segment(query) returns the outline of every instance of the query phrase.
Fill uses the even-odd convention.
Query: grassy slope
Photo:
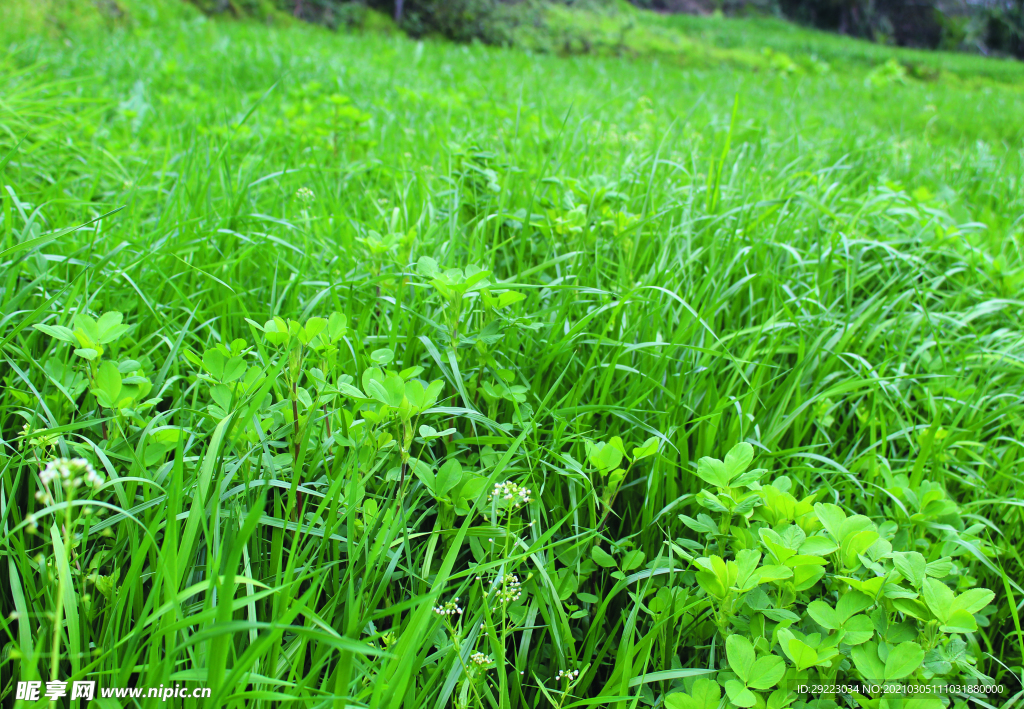
[[[65,665],[68,673],[105,672],[105,684],[143,682],[154,685],[209,668],[211,686],[240,693],[238,678],[213,659],[233,629],[238,645],[226,668],[254,668],[252,701],[286,694],[351,694],[375,706],[402,700],[403,678],[415,678],[407,706],[440,706],[474,687],[455,682],[472,646],[516,667],[494,690],[514,706],[541,706],[538,681],[552,686],[555,669],[590,666],[574,693],[618,695],[641,673],[708,662],[682,625],[650,645],[651,621],[632,595],[589,559],[596,534],[620,559],[632,548],[654,559],[671,539],[694,536],[674,515],[693,510],[694,462],[746,438],[757,445],[759,465],[789,477],[802,495],[813,492],[880,520],[899,512],[874,484],[892,487],[898,474],[943,482],[967,518],[988,524],[962,537],[980,548],[990,536],[1005,551],[986,565],[956,543],[947,545],[968,576],[1004,594],[997,568],[1018,579],[1022,354],[1022,93],[992,81],[970,86],[975,57],[942,57],[962,80],[870,86],[845,49],[818,53],[833,65],[825,75],[717,67],[699,45],[690,67],[595,57],[555,58],[502,50],[208,22],[186,17],[125,33],[71,32],[65,42],[4,30],[0,155],[26,139],[4,170],[3,249],[124,205],[117,215],[46,246],[3,257],[5,363],[0,419],[4,439],[1,523],[13,531],[32,508],[33,455],[13,441],[25,420],[42,429],[79,422],[63,440],[127,481],[106,489],[107,499],[139,520],[108,516],[110,535],[82,545],[82,564],[119,580],[112,589],[75,577],[69,602],[81,617],[69,649],[121,646]],[[470,420],[455,409],[431,424],[505,441],[488,449],[451,443],[467,467],[500,472],[535,489],[529,553],[484,544],[502,531],[483,518],[465,540],[448,535],[422,485],[407,488],[402,509],[382,469],[350,485],[352,460],[309,442],[302,463],[242,441],[219,448],[207,392],[181,353],[257,334],[244,321],[326,314],[334,307],[348,314],[353,330],[343,367],[358,376],[378,347],[392,347],[401,366],[424,366],[424,378],[443,378],[450,407],[471,403],[487,416]],[[69,311],[86,306],[96,313],[117,308],[134,325],[120,352],[141,362],[163,400],[157,425],[183,427],[182,447],[147,462],[131,423],[121,421],[132,447],[105,444],[87,401],[77,413],[40,365],[46,357],[72,361],[68,349],[22,323],[70,324]],[[444,352],[443,308],[411,266],[423,255],[453,267],[480,262],[528,296],[511,311],[542,327],[513,329],[488,352],[462,350],[456,373]],[[663,436],[662,454],[630,473],[608,525],[572,461],[585,459],[584,440],[621,436],[634,446],[653,433]],[[36,554],[54,556],[42,521],[38,537],[19,527],[3,545],[19,591],[2,589],[3,609],[40,617],[57,607],[59,573],[35,566]],[[534,627],[506,642],[486,617],[471,578],[508,560],[529,583],[518,621]],[[267,479],[290,485],[299,464],[335,537],[282,534],[294,497],[272,499],[254,531],[243,524]],[[979,667],[1012,686],[1016,680],[982,649],[1012,667],[1021,659],[1004,599],[979,635]],[[488,401],[478,384],[510,369],[536,416],[515,447],[496,423],[515,424],[510,403]],[[4,683],[50,671],[47,631],[5,621],[9,642],[29,657],[3,668]],[[202,579],[227,564],[263,584],[237,587],[236,629],[216,623],[217,592]],[[428,612],[440,593],[469,607],[461,654],[452,651]],[[761,44],[797,55],[792,42],[707,26],[711,44],[762,56]],[[223,485],[205,510],[194,489],[205,473]],[[367,245],[369,230],[396,237],[395,248],[376,254]],[[948,432],[931,454],[921,446],[929,426]],[[470,333],[489,317],[476,306],[463,327]],[[397,658],[374,660],[366,644],[398,651]],[[317,194],[307,210],[294,195],[301,186]],[[649,683],[652,698],[672,683]],[[230,541],[243,526],[244,551]],[[525,209],[544,215],[523,225]]]

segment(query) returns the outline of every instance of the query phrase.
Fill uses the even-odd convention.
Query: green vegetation
[[[656,49],[571,55],[407,40],[403,35],[209,21],[183,5],[138,4],[124,20],[91,19],[78,7],[54,23],[31,4],[0,30],[0,344],[2,348],[0,487],[0,697],[7,706],[19,681],[94,680],[101,687],[209,686],[212,706],[249,707],[835,707],[922,709],[969,706],[966,695],[798,694],[800,684],[1002,685],[1003,691],[973,698],[1008,708],[1019,704],[1024,638],[1020,631],[1024,397],[1022,321],[1024,98],[1012,64],[935,54],[936,73],[915,72],[907,54],[773,25],[639,16],[629,34]],[[592,26],[591,47],[608,18],[600,13],[564,16]]]

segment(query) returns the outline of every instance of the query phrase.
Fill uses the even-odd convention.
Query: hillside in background
[[[866,39],[880,44],[963,51],[986,55],[999,54],[1024,58],[1024,0],[809,0],[630,0],[636,7],[664,14],[719,15],[746,17],[773,17],[848,36]],[[207,13],[228,13],[238,16],[265,16],[273,11],[333,27],[359,22],[367,7],[394,18],[403,29],[413,35],[439,33],[456,40],[478,39],[497,44],[512,42],[512,27],[537,24],[547,8],[627,13],[627,0],[355,0],[190,0]]]
[[[672,15],[628,6],[525,4],[439,28],[409,2],[399,31],[388,9],[358,8],[334,29],[226,0],[207,14],[186,2],[5,0],[0,36],[0,706],[39,709],[17,692],[92,680],[102,689],[164,686],[211,691],[202,706],[247,709],[1019,709],[1024,693],[1024,557],[1024,64],[1006,58],[888,46],[762,16]],[[801,691],[807,685],[869,687],[863,692]],[[149,700],[140,707],[199,706],[200,702]],[[908,688],[882,697],[879,682]]]
[[[814,77],[834,71],[861,77],[878,85],[910,81],[933,82],[941,80],[978,85],[987,82],[1010,86],[1024,86],[1024,63],[983,56],[979,53],[894,46],[816,29],[783,19],[781,11],[766,12],[767,4],[721,3],[739,15],[706,12],[707,5],[687,5],[695,14],[634,7],[623,0],[587,0],[569,4],[531,0],[509,3],[486,0],[458,0],[433,3],[405,2],[401,21],[398,25],[390,15],[396,7],[329,0],[201,0],[145,2],[138,0],[105,0],[99,3],[78,4],[55,0],[34,3],[12,0],[10,13],[24,25],[60,33],[65,26],[85,22],[109,27],[158,26],[166,18],[189,16],[193,7],[211,15],[281,26],[309,20],[343,32],[408,33],[415,37],[477,42],[563,56],[623,57],[643,61],[661,61],[687,68],[732,66],[738,69]],[[961,19],[973,17],[955,2],[946,8],[957,8]],[[822,0],[828,7],[840,0]]]

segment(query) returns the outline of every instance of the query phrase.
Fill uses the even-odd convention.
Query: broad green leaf
[[[794,570],[788,567],[780,565],[765,565],[756,570],[759,575],[759,582],[762,583],[777,581],[793,578],[794,574]]]
[[[231,411],[233,398],[231,390],[223,384],[217,384],[209,389],[211,397],[214,401],[223,411],[226,414]]]
[[[979,588],[975,588],[964,592],[956,597],[952,604],[952,611],[963,610],[970,614],[977,613],[992,602],[996,596],[991,590]]]
[[[691,689],[691,695],[696,703],[696,709],[717,709],[721,696],[721,688],[718,682],[710,678],[700,677],[694,683]]]
[[[748,590],[758,584],[758,577],[755,571],[760,560],[761,556],[760,552],[750,549],[744,549],[737,553],[736,562],[738,570],[736,583],[739,588],[743,590]]]
[[[726,513],[730,510],[721,502],[717,496],[707,490],[702,490],[695,495],[695,500],[702,506],[714,512]]]
[[[373,398],[367,396],[357,388],[345,382],[339,382],[338,388],[341,393],[354,398],[361,399],[366,399]]]
[[[783,709],[789,705],[792,700],[790,699],[791,692],[788,688],[784,687],[777,689],[770,694],[766,704],[766,709]]]
[[[690,694],[679,692],[671,693],[665,697],[665,709],[718,709],[720,703],[721,693],[720,685],[715,681],[707,678],[701,677],[694,682]]]
[[[310,317],[303,327],[305,339],[304,344],[308,344],[327,330],[328,326],[328,320],[318,317]]]
[[[839,618],[840,623],[845,623],[847,619],[871,606],[873,602],[871,597],[858,591],[851,591],[842,596],[836,606],[836,610]]]
[[[331,342],[335,342],[346,334],[347,326],[347,315],[337,312],[332,312],[328,319],[328,325],[327,329],[328,337]]]
[[[746,708],[754,706],[756,702],[756,697],[743,683],[735,680],[729,680],[725,682],[726,692],[731,703],[737,707]]]
[[[288,343],[291,337],[288,324],[281,317],[275,317],[265,323],[263,328],[267,341],[275,345],[284,345]]]
[[[825,559],[823,557],[800,554],[788,558],[784,565],[791,567],[807,565],[808,566],[827,566],[829,562]]]
[[[227,358],[219,349],[214,348],[205,351],[202,358],[204,366],[215,379],[222,379],[224,374],[224,368]]]
[[[816,600],[807,605],[807,613],[820,625],[831,630],[838,630],[842,624],[842,619],[837,611],[825,602],[821,600]]]
[[[365,384],[366,386],[367,393],[375,400],[385,405],[389,405],[390,399],[389,393],[383,382],[373,379]]]
[[[728,488],[730,480],[727,467],[722,461],[709,457],[703,457],[698,462],[697,475],[706,482],[720,488]]]
[[[405,382],[404,394],[412,406],[421,411],[425,408],[426,398],[426,392],[422,384],[417,380],[411,380]]]
[[[487,479],[483,477],[473,475],[467,479],[466,474],[464,473],[462,485],[458,486],[454,495],[454,500],[457,514],[464,515],[469,513],[471,507],[483,494],[487,486]]]
[[[430,492],[436,497],[439,496],[435,493],[436,485],[436,479],[433,468],[431,465],[421,460],[411,459],[408,463],[408,467],[417,478],[420,479]]]
[[[738,574],[738,566],[733,562],[727,562],[717,555],[712,555],[709,559],[711,568],[713,572],[724,586],[728,588],[732,586]]]
[[[793,584],[796,591],[802,591],[807,590],[814,586],[825,574],[825,568],[815,565],[801,565],[792,568],[793,580]]]
[[[740,442],[731,449],[725,456],[724,465],[727,479],[732,480],[747,470],[753,459],[753,448],[748,442]]]
[[[885,678],[885,666],[879,658],[878,653],[878,646],[874,641],[852,647],[851,658],[864,681],[870,683],[881,683]]]
[[[763,500],[760,494],[756,492],[750,492],[749,494],[743,495],[738,498],[738,503],[733,510],[733,513],[737,515],[745,515],[750,512],[753,508],[762,504]]]
[[[394,354],[393,350],[387,348],[383,348],[373,351],[370,355],[370,360],[374,362],[376,365],[385,366],[391,363],[394,358]]]
[[[976,631],[978,627],[973,615],[962,609],[957,609],[952,611],[942,624],[939,629],[947,633],[967,633]]]
[[[56,339],[73,344],[77,343],[72,329],[62,326],[54,326],[43,324],[36,324],[33,327]]]
[[[750,677],[746,682],[749,687],[761,690],[766,690],[776,685],[783,677],[786,669],[784,661],[776,655],[767,655],[756,660],[750,670]]]
[[[697,581],[703,590],[713,597],[721,599],[725,597],[728,593],[728,588],[719,579],[714,573],[706,571],[698,571],[695,575]]]
[[[750,641],[744,636],[734,633],[727,638],[726,643],[727,659],[731,668],[744,683],[749,683],[751,676],[751,669],[755,662],[755,651]]]
[[[839,547],[834,541],[822,536],[813,536],[807,538],[801,545],[798,551],[802,555],[826,556],[835,552]]]
[[[840,531],[843,523],[846,519],[846,514],[841,508],[833,504],[827,503],[816,503],[814,507],[815,514],[821,522],[826,531],[831,535],[834,541],[841,542],[842,538]]]
[[[812,667],[817,663],[818,659],[817,653],[807,644],[796,638],[791,638],[788,643],[783,648],[796,666],[798,671]]]
[[[893,562],[896,568],[903,577],[915,588],[920,589],[925,579],[927,565],[924,556],[916,552],[894,552],[892,555]]]
[[[953,568],[953,563],[951,557],[943,557],[926,565],[926,572],[928,576],[941,579],[949,574]]]
[[[436,260],[427,256],[421,256],[418,261],[416,268],[417,272],[422,276],[429,278],[433,278],[440,273],[440,268]]]
[[[466,274],[464,284],[467,288],[472,287],[486,280],[491,275],[490,271],[482,269],[474,265],[471,265],[466,268]]]
[[[779,563],[785,563],[785,561],[796,554],[796,551],[786,546],[781,536],[773,530],[766,528],[762,528],[759,532],[759,536],[763,544]]]
[[[923,649],[915,642],[908,641],[901,643],[890,651],[885,663],[884,680],[890,681],[904,678],[912,673],[922,664],[925,654]]]
[[[645,552],[638,550],[633,550],[623,555],[621,568],[625,571],[630,571],[640,567],[643,563],[646,557]]]
[[[592,443],[588,441],[586,444],[586,448],[588,459],[593,466],[599,470],[602,474],[606,474],[619,466],[623,458],[623,454],[621,450],[610,442],[607,443],[603,442]]]
[[[426,409],[434,406],[443,390],[444,385],[442,380],[434,380],[427,385],[425,392],[423,408]]]
[[[384,382],[384,387],[387,393],[387,400],[385,403],[394,408],[401,406],[404,398],[405,390],[405,383],[397,373],[389,371],[386,376]]]
[[[96,375],[94,392],[104,407],[111,408],[116,408],[119,402],[119,398],[122,387],[122,378],[115,362],[108,360],[104,360],[99,367]]]
[[[238,355],[227,360],[224,365],[222,377],[224,382],[231,382],[235,381],[243,376],[247,370],[247,366],[243,358]]]
[[[753,469],[742,473],[730,481],[730,486],[736,488],[741,488],[743,487],[750,488],[760,481],[761,477],[768,471],[764,469]],[[757,497],[760,501],[760,496]]]
[[[636,461],[653,455],[658,452],[659,443],[659,439],[652,436],[639,446],[633,449],[632,454],[633,460]]]
[[[682,692],[677,692],[666,695],[664,702],[666,709],[696,709],[696,705],[693,701],[691,696]]]
[[[868,616],[864,614],[860,614],[852,617],[843,623],[842,627],[845,632],[842,641],[850,646],[859,645],[870,640],[874,633],[874,628],[873,624]]]
[[[616,567],[616,562],[612,556],[601,548],[595,546],[592,551],[592,559],[600,566],[607,568],[612,568]]]
[[[840,539],[845,540],[862,531],[877,531],[874,523],[869,517],[859,514],[855,514],[844,520],[840,527]]]
[[[879,538],[878,532],[871,530],[853,530],[842,540],[841,547],[841,554],[845,568],[850,569],[854,569],[860,565],[859,556]]]
[[[457,485],[461,482],[463,475],[462,467],[459,461],[453,458],[445,462],[437,472],[434,493],[438,496],[444,496]]]
[[[952,590],[944,583],[933,578],[926,578],[923,584],[922,591],[922,596],[929,609],[941,622],[945,622],[952,610],[955,596]]]
[[[103,314],[96,322],[96,327],[99,336],[95,341],[101,344],[107,344],[116,340],[128,330],[128,326],[122,324],[123,315],[119,312],[112,311]]]
[[[101,331],[98,328],[96,320],[81,311],[75,317],[73,323],[74,329],[79,330],[85,335],[87,339],[93,343],[100,344]]]
[[[933,615],[924,604],[920,600],[904,598],[896,598],[892,600],[893,605],[897,610],[918,620],[927,621],[932,619]]]
[[[872,598],[877,598],[882,588],[885,581],[885,577],[877,577],[865,580],[846,576],[839,576],[837,578],[847,583],[851,586]]]
[[[526,294],[516,291],[511,291],[511,290],[500,294],[498,298],[497,307],[499,309],[504,308],[515,303],[525,300],[527,298]]]
[[[904,701],[902,709],[943,709],[943,705],[941,700],[938,695],[927,693],[920,693],[907,696]]]

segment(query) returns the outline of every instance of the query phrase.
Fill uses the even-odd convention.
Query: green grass
[[[210,686],[214,706],[543,707],[719,706],[688,703],[713,675],[739,707],[743,636],[788,673],[779,684],[870,678],[872,642],[909,661],[913,682],[1002,683],[990,705],[1018,706],[1023,645],[1019,630],[1024,351],[1022,334],[1024,101],[1013,65],[964,56],[928,55],[944,72],[930,82],[871,73],[897,52],[762,23],[666,19],[691,52],[569,57],[291,27],[211,22],[165,6],[153,22],[141,8],[128,28],[73,24],[39,33],[27,22],[0,29],[1,278],[0,563],[0,698],[11,703],[17,680],[92,679],[101,686]],[[807,588],[765,580],[767,612],[735,591],[717,598],[712,556],[743,566],[757,549],[766,580],[799,527],[821,546],[828,574]],[[857,602],[865,592],[877,635],[864,645],[829,634],[818,603]],[[53,457],[84,457],[105,479],[100,489],[43,487],[38,474]],[[750,444],[760,481],[714,480],[715,463],[742,441]],[[803,38],[829,71],[742,63],[768,47],[800,63]],[[985,600],[984,587],[997,598],[960,619],[944,619],[946,593]],[[511,511],[485,494],[505,480],[532,491]],[[291,340],[261,331],[274,317],[306,324]],[[434,406],[405,380],[441,383]],[[774,706],[830,706],[783,691]],[[810,503],[839,504],[853,529],[831,530],[835,509]],[[505,604],[488,588],[510,588],[517,574],[520,597]],[[864,585],[881,574],[911,599]],[[915,580],[916,553],[942,571]],[[792,641],[777,624],[784,610],[798,617]],[[926,669],[962,650],[946,675]],[[804,639],[825,665],[805,668]],[[457,596],[462,615],[434,614]],[[307,340],[335,312],[326,334]]]
[[[721,49],[765,48],[797,57],[814,57],[830,64],[845,72],[872,68],[893,58],[911,67],[923,77],[933,79],[941,75],[975,83],[987,81],[1018,85],[1024,77],[1024,64],[1011,58],[992,59],[970,54],[891,47],[849,37],[812,30],[774,18],[724,18],[675,15],[660,16],[642,13],[645,23],[677,31]]]

